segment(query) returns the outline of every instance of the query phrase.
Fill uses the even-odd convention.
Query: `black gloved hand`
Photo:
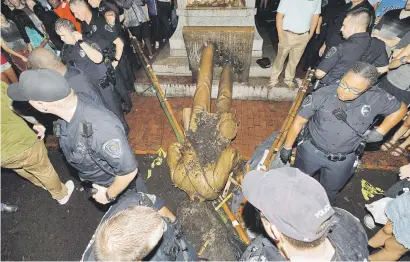
[[[365,138],[368,143],[378,142],[382,141],[384,136],[377,131],[377,129],[372,129],[366,136]]]
[[[290,162],[291,152],[292,154],[292,148],[288,149],[284,147],[283,147],[280,152],[280,158],[283,163],[286,164],[289,162]]]

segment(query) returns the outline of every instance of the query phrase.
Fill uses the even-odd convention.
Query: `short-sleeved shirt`
[[[336,252],[330,261],[368,261],[367,238],[366,232],[358,219],[348,212],[342,209],[334,207],[335,213],[331,219],[332,226],[327,238],[332,244]],[[270,241],[262,236],[259,236],[249,245],[240,260],[243,261],[287,261],[286,257],[283,257],[276,246]]]
[[[15,113],[12,109],[12,100],[8,97],[7,92],[8,85],[3,82],[1,82],[1,149],[1,161],[6,161],[12,157],[17,155],[28,149],[34,145],[37,139],[36,135],[33,131],[21,117],[15,114]]]
[[[402,90],[410,90],[410,64],[405,64],[398,67],[399,68],[389,70],[387,77],[388,81],[394,85],[396,87]],[[405,34],[396,47],[398,49],[404,48],[408,46],[410,43],[410,30],[409,32]]]
[[[94,82],[99,83],[101,79],[105,77],[107,69],[106,65],[102,62],[98,64],[94,63],[87,55],[78,43],[74,44],[75,45],[70,45],[64,44],[63,48],[60,55],[62,60],[64,64],[74,66],[82,70],[86,74],[92,78]],[[92,43],[88,41],[85,41],[92,47],[101,52],[100,47],[96,43]]]
[[[10,25],[9,27],[2,26],[1,29],[1,39],[6,43],[7,47],[8,47],[14,51],[19,51],[23,50],[27,48],[27,46],[20,34],[20,32],[18,28],[14,22],[10,21],[8,21]]]
[[[373,6],[366,0],[365,0],[356,6],[352,8],[352,3],[346,4],[329,23],[328,31],[325,42],[327,48],[332,48],[330,47],[336,46],[342,42],[343,40],[342,34],[340,32],[343,25],[344,20],[350,11],[361,9],[367,10],[371,16],[371,21],[369,27],[367,28],[367,32],[371,32],[373,28],[375,19],[375,12]]]
[[[81,22],[81,26],[83,34],[84,40],[93,42],[97,44],[103,50],[107,48],[113,48],[113,42],[120,36],[120,32],[117,30],[116,25],[112,26],[107,23],[105,18],[103,15],[99,15],[98,12],[92,11],[92,18],[89,25],[85,21]]]
[[[376,38],[370,37],[369,33],[366,32],[362,33],[358,33],[351,36],[336,47],[330,48],[317,68],[326,73],[326,76],[321,81],[322,84],[330,85],[338,81],[358,60],[372,64],[377,67],[381,67],[388,66],[389,61],[384,42]]]
[[[55,9],[53,11],[61,18],[66,19],[74,23],[75,27],[78,32],[81,32],[81,25],[76,19],[72,13],[70,9],[70,6],[68,1],[62,0],[60,5]]]
[[[103,106],[96,104],[89,98],[81,94],[78,94],[78,103],[74,114],[69,123],[61,119],[57,121],[61,126],[60,146],[67,160],[67,162],[79,171],[79,176],[82,180],[89,181],[104,186],[108,186],[112,184],[116,176],[120,176],[127,175],[137,169],[138,164],[134,154],[128,143],[123,126],[119,119],[110,111]],[[89,122],[92,126],[92,137],[86,138],[83,132],[83,122]]]
[[[86,95],[97,104],[105,105],[103,101],[101,93],[96,83],[91,80],[89,76],[85,75],[83,71],[77,68],[68,65],[67,70],[64,76],[70,86],[77,94],[81,93]]]
[[[320,14],[321,12],[321,0],[281,0],[278,7],[277,12],[283,14],[284,14],[283,23],[283,30],[285,30],[300,34],[308,32],[310,29],[310,23],[313,15]]]
[[[40,4],[36,4],[33,8],[34,13],[36,14],[38,18],[42,21],[48,35],[50,39],[58,50],[61,50],[63,43],[59,35],[56,33],[55,28],[55,24],[59,17],[52,11],[47,10]]]
[[[378,6],[376,10],[376,15],[377,17],[381,17],[387,12],[391,10],[400,9],[404,8],[404,7],[406,4],[407,0],[382,0]]]
[[[124,17],[125,15],[124,22],[124,26],[127,28],[137,26],[145,22],[147,22],[147,18],[145,13],[144,11],[145,7],[143,7],[141,1],[133,1],[132,5],[129,9],[125,9],[124,12]]]
[[[317,146],[331,153],[340,153],[347,154],[353,152],[363,139],[355,132],[365,133],[372,123],[376,115],[389,115],[400,109],[401,103],[393,96],[376,86],[371,88],[354,100],[347,102],[339,100],[337,93],[338,84],[333,86],[324,87],[308,95],[304,100],[298,114],[301,118],[309,119],[308,127],[311,138]],[[347,115],[347,122],[351,127],[344,122],[336,118],[333,113],[334,109],[344,109]],[[351,128],[352,126],[356,131]]]
[[[385,13],[379,22],[375,27],[375,29],[379,30],[381,35],[382,36],[388,38],[396,38],[394,37],[402,38],[406,33],[410,31],[410,16],[405,17],[407,18],[400,19],[400,15],[403,9],[395,9],[397,10],[392,10]]]

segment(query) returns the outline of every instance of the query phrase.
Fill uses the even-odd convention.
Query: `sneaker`
[[[159,41],[156,41],[155,44],[155,49],[158,49],[159,47]]]
[[[65,184],[68,190],[68,194],[63,198],[59,200],[56,201],[58,201],[60,205],[62,205],[66,204],[69,200],[73,192],[75,187],[74,188],[74,184],[72,180],[70,180],[65,183]]]
[[[17,211],[18,207],[14,205],[2,204],[2,210],[0,211],[11,212],[15,212]]]

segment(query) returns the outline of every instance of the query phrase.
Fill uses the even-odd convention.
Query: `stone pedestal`
[[[249,26],[254,27],[254,33],[252,51],[252,56],[249,77],[254,77],[269,76],[270,71],[259,70],[255,70],[255,67],[261,68],[254,62],[262,56],[262,48],[263,40],[257,31],[255,24],[255,14],[256,16],[255,0],[245,0],[245,7],[201,7],[195,8],[186,6],[186,0],[178,0],[178,5],[177,14],[179,18],[176,30],[169,41],[169,49],[162,52],[152,66],[157,75],[189,76],[192,75],[189,66],[186,47],[183,36],[183,28],[187,26],[215,27],[213,26],[224,27],[245,27]]]

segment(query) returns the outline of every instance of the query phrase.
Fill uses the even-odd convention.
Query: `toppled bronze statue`
[[[182,144],[176,143],[171,144],[168,150],[168,157],[167,161],[170,168],[170,173],[172,182],[187,193],[192,201],[196,198],[202,200],[214,200],[219,196],[225,185],[231,172],[239,171],[240,156],[238,151],[230,146],[231,142],[235,137],[237,132],[237,122],[234,116],[230,111],[232,97],[233,75],[232,67],[229,65],[224,66],[221,76],[219,85],[219,89],[214,113],[210,113],[212,80],[213,58],[214,47],[211,44],[204,48],[202,53],[196,91],[193,100],[193,107],[188,109],[184,109],[183,115],[185,134],[184,140]]]

